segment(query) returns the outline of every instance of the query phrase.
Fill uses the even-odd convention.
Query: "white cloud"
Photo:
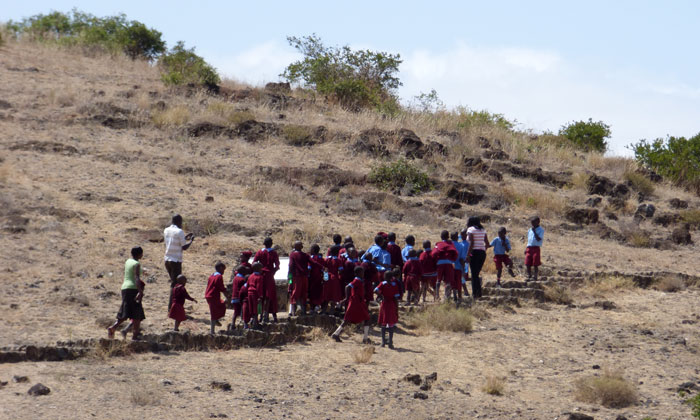
[[[292,51],[287,46],[281,45],[273,41],[268,41],[233,55],[207,54],[203,54],[206,60],[212,64],[223,76],[233,78],[238,80],[256,85],[278,80],[285,67],[292,62],[300,58],[299,54]]]

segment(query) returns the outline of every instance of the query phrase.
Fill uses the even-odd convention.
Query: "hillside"
[[[261,369],[264,376],[281,378],[324,353],[332,366],[330,390],[342,393],[341,377],[367,392],[383,387],[381,378],[400,379],[405,373],[438,371],[444,393],[414,411],[404,402],[373,397],[370,412],[377,417],[396,417],[378,409],[395,410],[409,417],[462,417],[465,398],[470,412],[490,418],[549,418],[587,405],[575,401],[570,390],[572,378],[591,365],[625,366],[649,402],[626,409],[634,415],[686,416],[690,409],[669,389],[698,376],[697,298],[699,198],[638,169],[633,161],[560,148],[542,136],[514,132],[494,124],[458,123],[453,115],[413,113],[390,119],[371,112],[351,113],[279,84],[256,88],[225,80],[218,94],[190,88],[165,89],[155,66],[121,57],[87,56],[75,52],[13,41],[0,48],[0,226],[5,245],[1,258],[3,326],[0,330],[0,348],[104,336],[103,324],[117,311],[124,262],[131,246],[144,246],[148,276],[145,331],[160,334],[172,327],[166,313],[167,277],[163,264],[162,230],[175,212],[184,215],[185,230],[197,236],[185,256],[184,271],[190,278],[189,293],[200,298],[215,261],[224,260],[231,268],[240,251],[259,248],[268,234],[285,254],[295,239],[328,247],[333,232],[351,236],[364,249],[379,230],[436,242],[442,229],[462,230],[468,216],[481,215],[492,238],[500,226],[508,227],[517,267],[521,265],[529,216],[539,214],[547,233],[543,254],[546,277],[574,279],[562,284],[574,298],[573,306],[530,302],[488,309],[473,335],[402,335],[399,339],[406,352],[375,356],[377,365],[350,366],[349,355],[329,342],[283,346],[287,358],[267,349],[262,354],[274,361]],[[148,353],[92,367],[76,362],[0,365],[0,381],[19,372],[52,379],[70,398],[61,403],[67,414],[78,404],[87,385],[72,376],[92,376],[108,384],[116,381],[106,366],[114,363],[122,373],[148,366],[138,379],[143,386],[180,373]],[[372,168],[402,158],[429,175],[432,189],[419,195],[407,188],[381,190],[367,178]],[[278,400],[290,392],[290,418],[319,411],[342,410],[328,417],[347,417],[359,404],[299,394],[285,383],[268,386],[251,382],[252,389],[265,389]],[[178,360],[194,372],[182,387],[205,383],[207,371],[231,369],[228,359],[258,357],[258,350],[241,348],[240,353],[184,353]],[[590,293],[586,288],[593,279],[647,277],[646,287]],[[508,394],[500,399],[480,392],[480,383],[495,364],[498,375],[509,376]],[[193,395],[182,406],[204,406],[201,416],[222,412],[211,395]],[[206,303],[190,308],[195,320],[186,327],[196,333],[208,332]],[[155,418],[179,398],[164,391],[156,405],[137,408]],[[664,278],[680,279],[682,292],[671,294],[653,288]],[[0,399],[28,409],[34,403],[0,388]],[[452,374],[453,363],[476,364],[473,377],[464,372]],[[593,304],[603,298],[614,302],[618,310],[603,312]],[[415,391],[402,382],[386,396]],[[493,262],[486,264],[485,281],[495,280]],[[253,417],[256,403],[239,401]],[[595,407],[607,419],[617,411]],[[281,417],[281,406],[265,407]],[[550,352],[535,347],[544,339]],[[652,338],[639,332],[648,329],[656,331]],[[105,407],[119,408],[119,402],[105,402]],[[670,345],[683,336],[684,345]]]

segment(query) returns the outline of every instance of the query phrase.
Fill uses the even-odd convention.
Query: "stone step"
[[[530,288],[526,288],[510,289],[504,288],[484,287],[482,290],[484,296],[500,296],[515,297],[523,299],[529,299],[533,300],[544,301],[544,291],[540,289]]]

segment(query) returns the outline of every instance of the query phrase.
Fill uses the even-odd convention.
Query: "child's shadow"
[[[409,352],[407,353],[424,354],[422,353],[424,352],[420,351],[413,350],[406,348],[395,347],[394,350],[395,351],[399,353],[404,353]]]

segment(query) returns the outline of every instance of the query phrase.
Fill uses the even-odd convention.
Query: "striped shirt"
[[[486,232],[484,229],[480,229],[474,226],[468,228],[467,233],[472,235],[473,245],[473,250],[486,250],[486,244],[485,240],[486,236]]]

